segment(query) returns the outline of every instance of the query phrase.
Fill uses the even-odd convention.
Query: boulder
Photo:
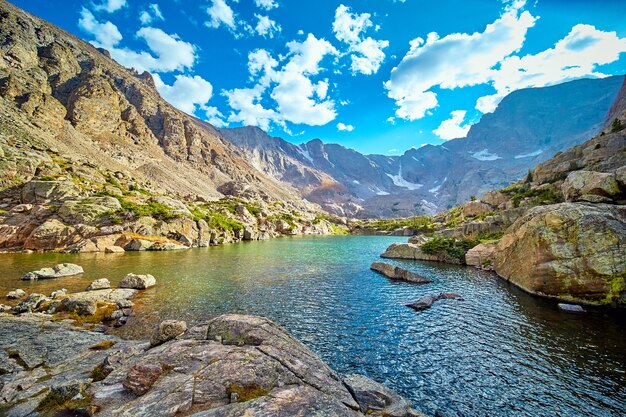
[[[147,240],[141,239],[132,239],[129,243],[125,245],[123,249],[126,251],[142,251],[149,250],[155,243],[155,242]]]
[[[57,214],[66,224],[82,224],[97,225],[101,223],[104,216],[111,212],[117,211],[121,209],[121,205],[118,199],[108,196],[101,197],[92,197],[80,200],[69,200],[64,202],[59,209]]]
[[[97,306],[96,301],[92,300],[79,299],[71,297],[62,300],[60,308],[57,308],[57,311],[66,311],[70,312],[75,313],[81,316],[87,316],[94,315],[97,310]]]
[[[411,408],[411,403],[393,391],[381,384],[362,375],[354,374],[344,376],[343,381],[359,405],[360,411],[366,415],[396,417],[415,416],[424,416]]]
[[[124,253],[125,251],[125,249],[121,247],[117,246],[109,246],[105,248],[105,253]]]
[[[502,205],[506,203],[510,198],[505,194],[499,191],[491,191],[484,194],[480,199],[483,203],[487,204],[493,208],[493,209],[498,208]]]
[[[399,267],[387,263],[379,262],[374,262],[370,267],[370,269],[382,274],[392,279],[400,280],[413,283],[423,284],[433,282],[427,278],[420,275]]]
[[[0,313],[7,313],[13,310],[11,306],[3,305],[5,304],[0,304]],[[2,368],[0,365],[0,373],[2,373]]]
[[[28,295],[26,292],[21,289],[17,289],[13,291],[11,291],[9,292],[6,297],[9,299],[21,299],[27,297]]]
[[[396,243],[389,246],[384,253],[380,255],[382,258],[399,259],[406,259],[430,261],[441,262],[455,264],[461,264],[460,260],[450,257],[446,252],[440,252],[432,254],[428,254],[422,251],[419,245],[408,243]]]
[[[156,346],[173,339],[182,334],[187,330],[187,326],[186,322],[177,320],[165,320],[159,324],[158,328],[152,336],[150,340],[151,346]]]
[[[110,281],[106,278],[102,278],[92,281],[90,284],[85,290],[86,291],[91,291],[111,288],[111,286]]]
[[[28,313],[36,311],[40,306],[43,302],[51,300],[43,294],[31,293],[26,299],[22,301],[14,307],[14,311],[19,314],[24,313]]]
[[[439,293],[441,294],[431,295],[425,296],[416,301],[405,305],[417,311],[422,311],[428,309],[437,301],[444,299],[451,299],[461,301],[465,301],[459,294],[453,293]]]
[[[612,197],[620,192],[617,180],[615,174],[581,170],[569,173],[566,179],[563,183],[561,187],[565,200],[569,202],[578,201],[582,195],[596,195],[604,197]]]
[[[554,205],[535,207],[515,222],[497,244],[493,267],[499,275],[528,292],[569,302],[588,303],[606,305],[626,305],[626,257],[623,252],[626,247],[626,207],[604,204],[563,203]]]
[[[54,299],[66,296],[67,292],[67,289],[59,289],[61,290],[56,290],[52,292],[50,298]]]
[[[488,242],[482,243],[468,250],[465,256],[465,261],[468,266],[473,266],[481,269],[488,270],[493,270],[493,265],[496,248],[497,244],[497,240],[493,242]]]
[[[81,240],[81,236],[77,233],[75,228],[64,224],[58,220],[54,219],[48,219],[42,224],[36,227],[25,240],[23,244],[24,249],[48,251],[62,249]]]
[[[62,264],[58,264],[51,268],[43,268],[39,270],[33,271],[28,273],[20,279],[24,280],[49,279],[63,277],[78,275],[84,273],[84,271],[82,267],[78,265],[69,263],[64,263]]]
[[[118,284],[119,288],[142,289],[146,289],[155,285],[156,284],[156,280],[154,276],[148,274],[144,275],[139,275],[130,273]]]
[[[465,203],[462,207],[464,216],[477,216],[482,215],[489,212],[493,210],[491,206],[479,200],[471,201]]]

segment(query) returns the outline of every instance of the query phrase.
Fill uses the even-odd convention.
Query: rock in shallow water
[[[84,290],[87,291],[91,291],[95,290],[108,289],[111,287],[110,282],[107,278],[100,278],[102,279],[95,280]]]
[[[389,278],[394,279],[401,280],[413,283],[423,284],[433,282],[427,278],[420,275],[399,267],[389,264],[382,262],[374,262],[370,267],[370,269],[382,274]]]
[[[461,301],[465,301],[459,294],[453,293],[440,293],[440,294],[425,296],[414,302],[405,305],[417,311],[422,311],[428,309],[437,301],[444,299],[451,299]]]
[[[568,304],[562,303],[558,303],[558,308],[562,311],[570,313],[583,313],[586,311],[579,305]]]
[[[148,274],[146,275],[140,275],[129,273],[119,284],[119,288],[142,289],[146,289],[155,285],[156,284],[156,280],[154,276]]]
[[[417,417],[424,415],[417,412],[411,408],[411,403],[396,393],[385,386],[362,375],[354,374],[350,374],[345,376],[343,380],[346,385],[358,403],[361,411],[367,415],[396,417],[397,416],[412,416]]]
[[[69,263],[65,263],[63,264],[58,264],[51,268],[43,268],[39,270],[33,271],[28,273],[20,279],[24,280],[49,279],[70,276],[79,275],[85,272],[81,266]]]

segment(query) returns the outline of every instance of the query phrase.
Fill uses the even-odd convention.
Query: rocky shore
[[[170,416],[183,415],[200,417],[253,415],[290,417],[295,415],[346,416],[370,415],[377,416],[417,417],[423,415],[412,409],[410,403],[384,386],[361,375],[338,375],[309,350],[279,326],[262,317],[239,315],[226,315],[187,329],[185,323],[172,321],[162,323],[155,331],[151,341],[131,341],[101,333],[78,329],[64,322],[54,322],[49,315],[28,313],[20,316],[0,315],[0,403],[0,413],[9,417],[69,415],[128,416]]]

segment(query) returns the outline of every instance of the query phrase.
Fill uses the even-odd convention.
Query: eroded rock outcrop
[[[4,358],[0,355],[0,366],[6,371],[0,393],[0,406],[11,415],[28,415],[37,409],[47,412],[53,398],[53,412],[62,413],[70,409],[79,409],[102,416],[144,416],[167,417],[181,414],[199,416],[234,416],[251,415],[285,417],[312,415],[343,417],[353,417],[365,415],[412,417],[420,416],[405,399],[387,388],[365,377],[351,375],[343,379],[304,346],[271,321],[260,317],[239,315],[221,316],[204,325],[195,326],[179,337],[154,347],[142,341],[125,341],[113,336],[75,330],[64,324],[50,322],[45,316],[30,316],[14,317],[2,315],[0,319],[0,343],[14,353]]]

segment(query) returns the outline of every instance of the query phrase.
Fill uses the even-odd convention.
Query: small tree
[[[533,175],[531,170],[528,170],[528,172],[525,182],[527,183],[531,183],[533,180]]]
[[[614,133],[620,131],[624,129],[624,125],[622,123],[619,119],[615,118],[611,126],[611,133]]]

